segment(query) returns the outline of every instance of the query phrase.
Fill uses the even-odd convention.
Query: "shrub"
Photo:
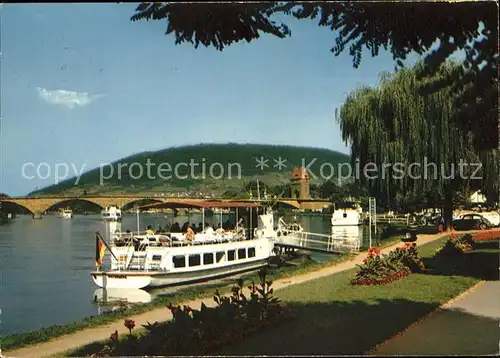
[[[425,267],[420,257],[419,257],[416,243],[406,243],[405,246],[396,248],[395,250],[389,252],[388,257],[389,260],[395,262],[400,262],[413,273],[417,273],[422,271]]]
[[[237,280],[230,296],[222,296],[217,289],[214,296],[215,307],[207,307],[203,302],[199,311],[187,306],[168,306],[173,316],[172,321],[149,323],[143,326],[146,332],[138,337],[130,335],[121,341],[117,341],[117,337],[112,335],[111,342],[98,352],[96,356],[119,355],[194,355],[207,354],[223,345],[239,339],[251,333],[276,324],[293,317],[288,307],[273,296],[272,282],[266,279],[267,272],[262,269],[259,273],[259,284],[251,283],[248,297],[243,292],[244,284],[243,280]],[[131,333],[132,326],[129,319],[125,324]]]

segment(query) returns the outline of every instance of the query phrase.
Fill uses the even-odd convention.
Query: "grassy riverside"
[[[177,304],[200,298],[208,297],[212,296],[215,289],[219,289],[222,294],[230,292],[232,284],[222,283],[206,284],[201,287],[191,287],[179,290],[172,295],[156,297],[152,302],[145,304],[131,304],[126,308],[114,311],[104,313],[98,316],[91,316],[79,321],[64,325],[54,325],[31,332],[10,335],[0,338],[0,345],[3,351],[13,350],[37,343],[45,342],[63,335],[74,333],[89,328],[101,326],[119,321],[130,316],[150,311],[156,308],[165,307],[170,303]],[[321,262],[306,261],[297,266],[289,266],[278,269],[270,270],[268,275],[269,279],[274,280],[281,278],[285,278],[310,272],[348,260],[350,255],[333,256],[332,259]],[[258,280],[256,273],[244,275],[246,281]]]
[[[354,275],[356,268],[334,274],[330,276],[283,288],[279,292],[278,297],[292,307],[296,315],[296,319],[267,330],[264,334],[257,334],[213,353],[219,355],[312,354],[361,354],[396,334],[441,305],[465,291],[483,279],[496,279],[499,256],[498,240],[476,242],[473,253],[467,254],[462,258],[450,258],[451,261],[460,260],[459,269],[446,261],[439,261],[434,258],[435,251],[447,240],[448,236],[421,246],[418,250],[427,267],[424,273],[411,275],[387,285],[379,286],[349,286],[349,279]],[[64,356],[79,356],[88,355],[100,350],[106,342],[93,342],[88,345],[66,352]],[[133,334],[141,334],[144,330],[138,329]]]
[[[498,280],[499,252],[498,239],[494,241],[480,241],[475,244],[474,251],[461,257],[438,260],[434,258],[435,251],[447,240],[443,238],[420,247],[419,251],[427,268],[423,273],[411,275],[386,285],[376,286],[352,286],[347,283],[357,270],[353,269],[332,275],[329,279],[323,278],[292,286],[280,290],[278,297],[294,308],[297,318],[293,321],[222,349],[213,353],[217,355],[266,355],[282,354],[290,355],[305,354],[362,354],[402,331],[411,324],[482,280]]]

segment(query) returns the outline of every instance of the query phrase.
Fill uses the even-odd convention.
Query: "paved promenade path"
[[[123,324],[123,318],[117,322],[102,326],[83,330],[73,334],[61,336],[50,341],[37,344],[11,351],[2,352],[5,357],[36,357],[51,356],[59,354],[69,349],[73,349],[95,341],[109,339],[111,333],[118,329],[118,334],[128,334],[128,330]],[[312,272],[301,275],[276,280],[272,285],[275,291],[291,285],[298,284],[354,268],[356,264],[361,264],[363,259],[366,257],[366,253],[360,253],[350,260]],[[172,316],[170,311],[167,307],[155,309],[145,313],[130,317],[129,318],[135,320],[137,328],[148,322],[163,321],[170,320]],[[181,303],[188,305],[194,309],[199,309],[202,302],[209,307],[213,307],[215,304],[212,297],[209,297]],[[447,235],[444,233],[430,235],[419,235],[416,243],[420,246],[440,238]],[[395,248],[401,246],[401,241],[381,250],[382,253],[386,253]]]
[[[388,340],[370,354],[383,356],[398,355],[469,355],[473,356],[482,355],[499,355],[500,329],[499,325],[500,319],[500,281],[482,281],[455,299],[444,305],[429,317],[410,327],[401,335]]]

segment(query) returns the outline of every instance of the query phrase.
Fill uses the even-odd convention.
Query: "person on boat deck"
[[[172,232],[176,233],[181,232],[181,230],[180,226],[178,222],[175,222],[172,226],[170,230]]]
[[[154,232],[150,224],[147,228],[146,233],[148,235],[154,235]]]
[[[194,238],[195,234],[193,230],[189,224],[187,225],[186,234],[186,240],[192,241]]]
[[[214,229],[207,223],[205,223],[205,234],[209,235],[213,235],[214,233]]]
[[[218,233],[223,233],[225,230],[222,228],[220,223],[217,225],[217,229],[215,231]]]
[[[226,220],[222,226],[223,229],[226,230],[230,230],[234,229],[234,225],[233,224],[230,220]]]
[[[189,227],[189,222],[185,222],[182,227],[181,232],[186,232],[187,230],[188,225]]]
[[[198,226],[195,231],[195,232],[200,233],[203,231],[203,226],[201,222],[198,224]]]

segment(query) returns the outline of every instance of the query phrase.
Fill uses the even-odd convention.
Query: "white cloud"
[[[44,88],[37,87],[37,90],[40,97],[41,98],[48,103],[66,106],[72,110],[75,106],[86,106],[100,98],[105,96],[101,94],[99,95],[90,95],[86,92],[81,92],[62,90],[61,89],[55,90],[48,90]]]

